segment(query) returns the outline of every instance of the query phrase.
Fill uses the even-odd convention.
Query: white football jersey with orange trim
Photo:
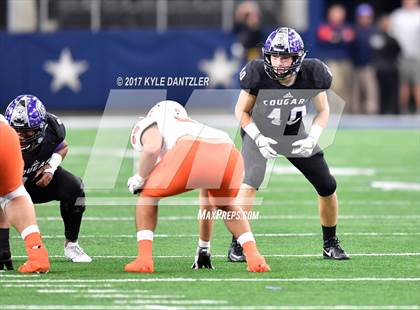
[[[162,112],[161,116],[143,118],[139,121],[136,124],[133,128],[130,141],[134,149],[138,151],[142,151],[141,136],[145,130],[154,124],[157,124],[158,129],[163,138],[164,143],[162,148],[161,157],[169,150],[174,147],[179,138],[188,135],[203,139],[217,139],[233,144],[233,142],[226,132],[213,128],[193,120],[190,118],[182,118],[171,115],[165,115]]]
[[[218,139],[226,141],[226,143],[233,143],[231,139],[227,133],[223,131],[213,128],[191,119],[192,118],[182,118],[169,116],[167,117],[157,118],[157,123],[159,131],[163,138],[165,146],[167,150],[171,149],[181,137],[188,135],[199,138],[206,139]]]

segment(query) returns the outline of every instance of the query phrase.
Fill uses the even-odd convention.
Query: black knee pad
[[[85,210],[85,198],[84,185],[82,180],[78,177],[74,177],[66,186],[65,193],[62,197],[61,202],[61,207],[69,211],[79,213],[83,213]]]
[[[317,192],[320,196],[325,197],[332,195],[336,190],[337,186],[335,178],[331,175],[330,174],[329,178],[324,179],[322,183],[323,184],[318,184],[316,187]]]
[[[82,213],[85,211],[86,207],[85,203],[85,199],[84,184],[81,178],[77,178],[78,180],[79,186],[78,188],[76,201],[74,207],[76,212],[80,212]],[[76,194],[76,191],[75,192]]]

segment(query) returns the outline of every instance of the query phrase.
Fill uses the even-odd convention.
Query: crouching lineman
[[[48,253],[41,239],[41,236],[36,221],[34,208],[30,198],[23,185],[22,179],[22,175],[24,164],[20,150],[19,139],[16,133],[7,123],[3,116],[0,113],[0,224],[10,223],[20,234],[25,243],[26,251],[28,259],[18,270],[22,273],[48,272],[50,268]],[[4,266],[9,270],[13,269],[10,250],[3,248],[0,251],[0,270],[3,270]]]
[[[73,262],[91,262],[91,259],[82,249],[77,242],[83,214],[85,208],[83,183],[80,178],[75,176],[60,166],[68,151],[68,145],[65,139],[65,128],[61,121],[54,115],[46,112],[44,105],[37,97],[30,95],[21,95],[14,99],[8,106],[5,113],[5,117],[10,125],[17,131],[20,139],[21,150],[24,161],[24,170],[23,175],[24,185],[34,203],[44,203],[55,200],[60,201],[60,208],[61,216],[64,222],[64,231],[65,237],[64,254],[67,259]],[[4,239],[8,239],[8,229],[0,229],[0,244],[5,245]]]
[[[162,101],[153,107],[149,112],[146,118],[141,119],[134,127],[131,136],[131,142],[134,148],[141,152],[138,167],[138,173],[128,180],[128,188],[132,194],[140,193],[136,209],[136,218],[138,249],[138,257],[132,262],[125,266],[125,272],[153,272],[152,244],[154,231],[157,223],[158,203],[161,198],[175,195],[199,188],[206,190],[210,204],[225,211],[243,215],[232,219],[226,218],[225,224],[243,248],[247,263],[249,272],[265,272],[270,270],[263,256],[258,252],[254,238],[247,220],[239,207],[233,206],[233,202],[236,196],[241,183],[243,172],[243,161],[239,152],[234,146],[232,141],[226,133],[209,127],[189,119],[186,111],[179,103],[172,101]]]

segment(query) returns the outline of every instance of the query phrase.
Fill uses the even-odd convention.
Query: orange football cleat
[[[270,271],[270,267],[266,262],[264,257],[260,255],[249,259],[247,259],[247,270],[250,272],[266,272]]]
[[[146,257],[140,256],[133,261],[125,266],[124,270],[127,272],[149,273],[153,273],[154,271],[154,265],[153,258],[149,256]]]
[[[28,256],[28,260],[24,264],[19,267],[18,271],[22,273],[46,273],[50,270],[50,266],[47,249],[43,246],[32,248],[28,248],[26,249]]]

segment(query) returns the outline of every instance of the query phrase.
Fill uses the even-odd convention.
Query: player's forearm
[[[243,128],[245,127],[252,122],[252,119],[249,113],[242,111],[235,111],[235,116],[239,123],[242,129]]]
[[[330,113],[329,105],[327,96],[325,91],[324,91],[315,96],[313,100],[313,101],[315,109],[317,113],[313,121],[313,126],[315,125],[324,128],[326,127],[329,119]]]
[[[55,153],[59,154],[62,158],[63,161],[64,159],[65,158],[67,154],[69,149],[68,145],[65,146],[57,151]]]
[[[313,139],[315,145],[317,143],[324,129],[327,125],[328,120],[329,116],[329,112],[327,108],[326,110],[318,111],[318,112],[313,122],[309,132],[309,137]]]
[[[142,178],[146,179],[151,173],[155,166],[157,160],[159,156],[159,152],[152,152],[143,150],[139,160],[138,173]]]
[[[251,123],[252,123],[252,119],[250,113],[250,112],[255,104],[256,100],[256,97],[250,94],[243,90],[241,90],[238,100],[238,101],[235,107],[235,117],[238,121],[241,127],[244,128]]]
[[[329,118],[329,111],[328,109],[324,109],[326,110],[319,111],[315,117],[313,121],[312,127],[313,125],[317,125],[323,128],[325,128],[327,125]]]

